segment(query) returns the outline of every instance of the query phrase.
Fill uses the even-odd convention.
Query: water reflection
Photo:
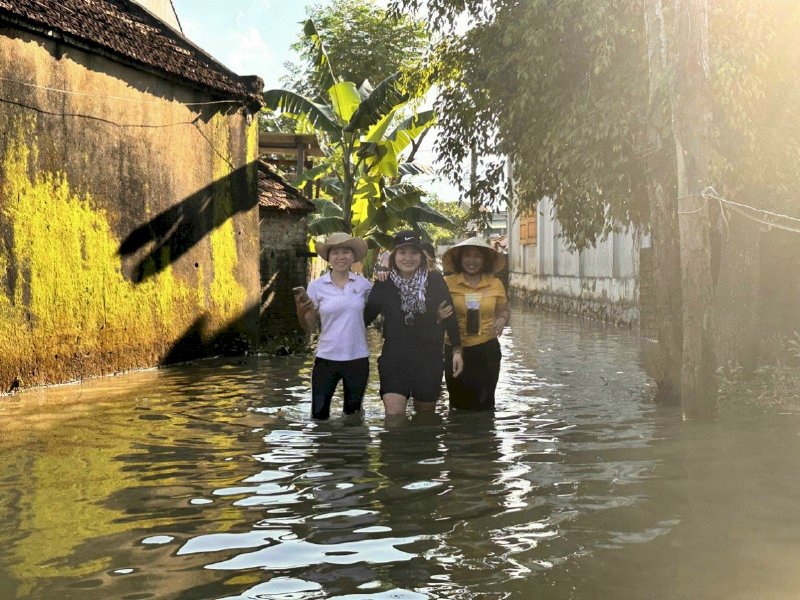
[[[648,598],[796,598],[800,590],[794,565],[799,558],[800,520],[793,515],[800,493],[795,474],[800,464],[800,424],[795,416],[742,416],[711,424],[681,424],[677,411],[657,408],[649,401],[649,383],[637,366],[637,338],[629,333],[545,315],[518,314],[512,335],[503,339],[505,357],[496,414],[441,412],[414,416],[400,428],[385,426],[374,377],[363,419],[335,417],[321,424],[308,419],[309,357],[211,362],[23,394],[0,403],[3,431],[0,448],[0,598],[379,598]]]

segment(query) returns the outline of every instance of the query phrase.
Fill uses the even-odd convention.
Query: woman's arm
[[[453,301],[446,283],[443,277],[437,273],[434,277],[436,278],[443,304],[447,304],[451,309],[449,316],[443,319],[442,321],[453,349],[452,354],[452,371],[453,377],[458,377],[462,372],[464,367],[463,352],[461,345],[460,333],[457,319],[453,310],[452,311]]]
[[[495,306],[495,321],[493,327],[493,331],[496,337],[502,335],[503,330],[508,324],[510,320],[510,310],[505,292],[501,282],[498,281],[503,293],[497,296]]]
[[[385,288],[385,283],[379,281],[375,283],[370,291],[365,304],[364,313],[364,321],[366,326],[369,326],[381,312],[383,305],[383,291]]]
[[[435,281],[437,306],[443,302],[451,308],[453,305],[453,300],[446,283],[443,277],[439,273],[431,272],[428,277]],[[457,318],[451,309],[449,316],[440,321],[444,326],[451,344],[456,349],[460,349],[461,345],[461,341]]]

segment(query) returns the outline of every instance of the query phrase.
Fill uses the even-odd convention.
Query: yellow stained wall
[[[20,384],[24,386],[57,382],[199,356],[224,350],[215,340],[255,340],[259,294],[257,188],[250,171],[257,151],[257,125],[242,105],[186,105],[211,99],[207,96],[111,61],[26,34],[0,29],[0,63],[3,67],[0,83],[0,121],[0,393]],[[124,252],[123,241],[135,240]],[[69,94],[46,88],[77,92]]]

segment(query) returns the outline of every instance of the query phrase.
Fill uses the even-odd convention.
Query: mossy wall
[[[257,341],[259,285],[258,259],[259,241],[255,170],[257,123],[240,103],[208,104],[210,96],[92,54],[14,30],[0,28],[0,64],[4,65],[0,85],[0,393],[16,386],[53,383],[243,348]]]

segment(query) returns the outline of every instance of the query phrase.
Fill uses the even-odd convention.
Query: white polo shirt
[[[362,276],[351,272],[344,288],[340,288],[332,281],[330,271],[310,283],[308,287],[308,294],[320,316],[321,327],[316,356],[325,359],[339,361],[354,360],[369,357],[363,313],[367,297],[373,284]]]

